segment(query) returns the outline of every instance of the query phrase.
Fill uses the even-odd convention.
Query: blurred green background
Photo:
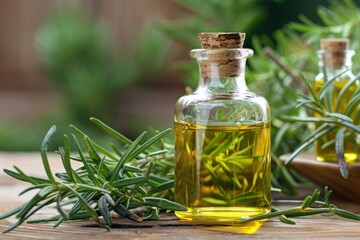
[[[190,49],[198,47],[197,32],[206,31],[240,31],[248,33],[245,47],[255,48],[255,55],[249,62],[247,75],[250,88],[266,97],[270,102],[273,112],[273,149],[278,154],[290,151],[299,144],[311,127],[287,123],[281,120],[281,114],[302,115],[301,110],[293,108],[297,93],[301,93],[301,88],[263,54],[262,48],[266,46],[271,47],[283,62],[291,66],[294,73],[312,79],[317,70],[315,51],[320,37],[351,37],[354,50],[358,47],[360,37],[359,10],[356,1],[340,0],[336,1],[320,0],[289,1],[281,0],[209,0],[205,1],[181,0],[176,1],[160,0],[84,0],[80,1],[16,0],[2,0],[0,11],[0,26],[1,30],[0,49],[0,151],[38,151],[43,136],[52,124],[56,124],[62,133],[68,132],[68,125],[73,124],[95,136],[102,137],[88,119],[92,116],[100,118],[130,138],[149,128],[163,129],[172,126],[174,102],[185,93],[185,86],[195,87],[198,76],[196,63],[188,57]],[[53,141],[53,146],[60,145],[63,137],[59,134]],[[300,19],[300,14],[307,17]]]

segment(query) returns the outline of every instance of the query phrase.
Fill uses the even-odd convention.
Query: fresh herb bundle
[[[50,167],[47,155],[47,149],[50,139],[57,129],[54,125],[46,135],[41,146],[41,155],[47,178],[40,178],[27,175],[16,166],[15,171],[4,169],[5,173],[18,180],[32,184],[32,186],[23,191],[19,195],[32,190],[39,190],[30,201],[19,207],[0,216],[0,220],[15,215],[18,220],[15,224],[4,230],[4,233],[9,232],[27,220],[40,209],[51,204],[55,204],[59,214],[48,218],[41,218],[28,221],[29,223],[55,221],[54,228],[64,221],[93,218],[101,227],[109,229],[113,223],[109,212],[113,211],[133,221],[140,222],[144,219],[159,219],[159,209],[181,211],[187,208],[160,196],[172,195],[173,179],[171,172],[173,168],[173,147],[165,143],[163,138],[171,129],[164,130],[143,143],[146,132],[142,133],[136,140],[132,141],[97,119],[91,118],[93,122],[124,144],[124,150],[121,150],[111,143],[112,153],[96,143],[85,134],[74,126],[70,126],[77,135],[81,136],[86,148],[87,154],[83,151],[76,135],[72,133],[71,137],[76,147],[79,157],[71,157],[70,138],[64,134],[64,146],[59,148],[58,152],[66,172],[53,174]],[[71,165],[71,161],[79,161],[84,165],[74,170]],[[101,215],[104,221],[99,220]]]

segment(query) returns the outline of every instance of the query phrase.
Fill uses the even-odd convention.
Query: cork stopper
[[[227,33],[221,32],[216,32],[210,33],[204,32],[198,34],[200,40],[201,46],[204,49],[214,49],[235,48],[242,48],[245,38],[246,33],[236,32],[231,32]]]
[[[200,67],[200,71],[203,78],[220,77],[235,77],[240,75],[241,71],[240,62],[241,54],[234,52],[240,48],[242,49],[245,38],[245,33],[237,32],[216,32],[210,33],[204,32],[198,34],[202,49],[213,50],[215,51],[207,52],[207,58],[200,61],[199,63]]]
[[[329,67],[336,67],[334,68],[340,67],[344,65],[346,60],[346,54],[349,47],[349,39],[345,38],[328,38],[326,39],[321,39],[320,41],[322,58],[325,65]]]
[[[347,50],[349,46],[349,39],[345,38],[328,38],[324,39],[321,39],[320,41],[321,49],[327,51],[340,51]]]

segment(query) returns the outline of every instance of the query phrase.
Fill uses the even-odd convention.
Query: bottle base
[[[235,222],[239,221],[243,218],[252,217],[257,215],[264,214],[270,212],[270,208],[263,208],[241,207],[197,207],[195,208],[190,208],[186,211],[176,211],[175,213],[178,218],[182,220],[195,221],[218,222]]]

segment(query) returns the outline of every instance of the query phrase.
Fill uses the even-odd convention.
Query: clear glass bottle
[[[321,49],[317,53],[319,60],[319,72],[316,77],[313,86],[314,91],[319,97],[319,93],[326,81],[337,77],[333,83],[332,96],[332,106],[328,106],[332,111],[343,114],[346,106],[357,88],[357,83],[355,83],[349,87],[343,95],[341,102],[338,107],[337,111],[335,111],[337,99],[341,91],[348,81],[354,78],[354,76],[351,70],[352,64],[352,56],[356,53],[352,50],[348,50],[348,39],[321,39]],[[335,147],[336,131],[332,131],[316,141],[316,157],[318,161],[338,162]],[[344,140],[344,154],[346,162],[353,162],[359,159],[360,149],[359,143],[357,144],[355,135],[348,135]],[[323,117],[320,113],[314,112],[314,117]],[[319,128],[322,124],[317,122],[314,127]],[[353,116],[349,116],[355,119],[355,112]]]
[[[246,59],[254,54],[251,49],[233,48],[219,49],[196,49],[191,51],[191,56],[197,60],[200,72],[200,81],[197,89],[194,93],[180,98],[175,106],[175,201],[188,207],[187,211],[175,213],[179,218],[187,220],[222,221],[235,221],[241,218],[271,211],[271,199],[270,118],[269,106],[266,99],[249,91],[245,81],[245,69]]]

